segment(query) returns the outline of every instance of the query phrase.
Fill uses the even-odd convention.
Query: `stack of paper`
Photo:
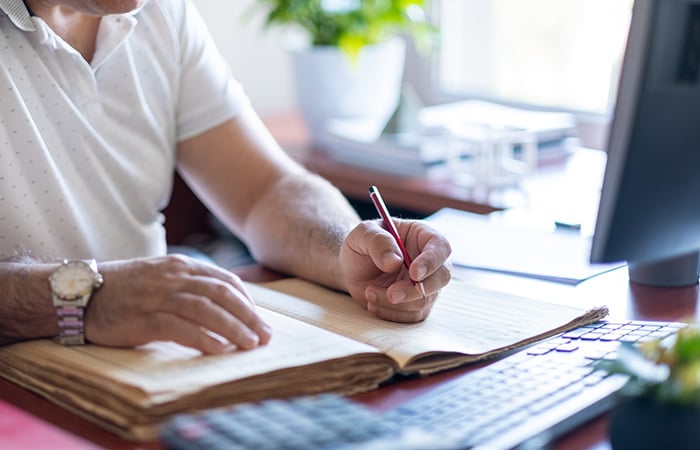
[[[537,144],[540,154],[564,154],[570,146],[568,141],[576,135],[576,122],[573,114],[526,110],[478,100],[469,100],[421,108],[416,113],[415,127],[408,129],[386,131],[376,124],[363,121],[329,120],[327,134],[320,138],[320,142],[332,159],[342,163],[398,175],[418,177],[444,172],[448,159],[462,157],[459,146],[464,146],[467,139],[469,146],[478,145],[498,132],[528,134]]]
[[[426,218],[431,225],[444,234],[451,243],[453,251],[452,258],[453,264],[468,268],[480,269],[570,284],[576,284],[591,277],[622,266],[625,263],[601,264],[589,264],[591,242],[589,237],[570,231],[551,232],[537,229],[516,227],[490,220],[488,216],[447,208],[445,208]]]
[[[426,177],[444,170],[447,156],[447,147],[445,138],[439,135],[431,136],[415,134],[382,134],[370,140],[359,138],[359,134],[334,132],[327,135],[320,140],[331,158],[337,162],[401,176],[416,177]]]
[[[62,347],[50,340],[37,340],[0,347],[0,376],[7,378],[88,419],[129,439],[150,440],[157,438],[160,426],[174,414],[230,405],[234,403],[323,392],[353,393],[376,388],[397,373],[426,374],[480,360],[601,318],[608,313],[604,307],[589,311],[476,288],[455,279],[444,289],[431,314],[425,321],[413,324],[399,324],[378,319],[355,303],[349,296],[297,279],[289,279],[267,285],[270,289],[254,285],[247,286],[259,305],[260,314],[274,328],[273,338],[268,345],[249,351],[236,350],[220,355],[207,356],[172,343],[155,343],[135,349],[118,349],[95,346]]]
[[[569,113],[541,111],[522,109],[480,100],[466,100],[427,107],[422,109],[420,113],[420,122],[427,128],[442,126],[448,124],[458,127],[462,125],[478,125],[493,129],[499,129],[520,130],[532,134],[541,145],[559,141],[576,135],[576,120],[574,115]]]

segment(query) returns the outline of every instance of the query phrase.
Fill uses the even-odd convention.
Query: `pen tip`
[[[420,294],[421,294],[423,299],[425,299],[427,298],[427,294],[425,290],[425,288],[423,282],[417,282],[415,283],[418,289]]]

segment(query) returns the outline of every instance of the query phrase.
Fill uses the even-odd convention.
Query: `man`
[[[376,221],[361,221],[339,192],[289,159],[266,131],[215,49],[203,22],[189,0],[0,0],[0,343],[54,335],[63,344],[92,343],[126,348],[155,340],[170,340],[210,353],[221,353],[229,342],[246,350],[269,342],[272,331],[255,312],[254,303],[238,277],[223,269],[183,256],[165,255],[165,238],[160,211],[167,204],[175,168],[224,224],[245,242],[256,260],[271,268],[349,292],[357,304],[383,319],[402,322],[419,321],[427,317],[439,291],[451,278],[446,263],[451,249],[446,240],[420,221],[395,220],[413,261],[409,272],[403,267],[400,250],[390,234]],[[414,282],[422,282],[427,294],[424,299]]]

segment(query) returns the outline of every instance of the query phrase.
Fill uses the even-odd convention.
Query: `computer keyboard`
[[[456,446],[447,446],[436,441],[437,436],[420,428],[402,426],[382,419],[380,414],[339,395],[325,394],[284,400],[269,400],[258,403],[243,404],[231,409],[210,411],[200,415],[185,415],[177,416],[165,426],[161,434],[167,448],[175,450],[338,450],[455,450]]]
[[[263,449],[386,450],[543,448],[555,438],[609,409],[613,401],[613,395],[627,380],[621,375],[610,376],[592,367],[593,360],[604,358],[612,358],[621,342],[637,343],[646,340],[670,336],[687,324],[671,322],[616,322],[602,321],[564,333],[529,347],[442,385],[382,414],[345,398],[331,394],[246,404],[224,410],[212,410],[199,415],[182,415],[175,418],[163,429],[162,438],[167,447],[175,449]]]

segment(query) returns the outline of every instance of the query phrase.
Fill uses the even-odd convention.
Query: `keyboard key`
[[[592,367],[594,359],[614,358],[620,343],[667,337],[686,324],[659,322],[610,322],[604,321],[567,332],[513,354],[429,391],[382,415],[340,396],[332,395],[311,396],[288,400],[271,400],[255,404],[246,404],[226,410],[212,410],[199,415],[178,415],[163,429],[162,437],[169,449],[238,449],[407,450],[439,450],[479,446],[491,448],[509,448],[517,446],[532,438],[540,439],[548,429],[553,438],[612,407],[612,397],[626,382],[625,376],[610,376]]]
[[[504,366],[513,357],[508,373],[518,372],[518,376],[511,376],[515,383],[504,386],[502,380],[493,376],[480,380],[478,390],[473,392],[470,400],[479,407],[471,413],[470,420],[464,420],[462,429],[433,428],[437,432],[449,432],[461,436],[462,444],[492,446],[496,448],[516,446],[556,425],[556,437],[579,423],[577,417],[590,418],[607,410],[612,404],[612,396],[627,380],[622,376],[610,377],[592,367],[594,359],[615,357],[621,341],[636,341],[650,336],[661,337],[677,331],[683,324],[659,322],[634,322],[601,322],[570,331],[517,353],[496,363]],[[432,404],[440,404],[448,398],[459,398],[458,393],[469,390],[473,373],[486,372],[488,366],[445,385],[438,391],[429,391],[401,407],[411,410],[413,414],[400,417],[389,411],[388,416],[404,426],[421,424],[422,412]],[[508,424],[495,435],[491,426],[475,432],[471,424],[484,418],[490,423]],[[492,392],[506,392],[504,397],[495,397]],[[456,408],[449,407],[444,415],[453,414]]]

